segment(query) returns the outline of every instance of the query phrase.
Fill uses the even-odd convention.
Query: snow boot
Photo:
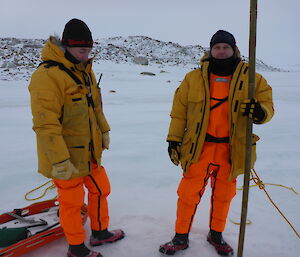
[[[120,229],[109,231],[106,229],[104,230],[98,231],[92,230],[92,235],[90,238],[90,245],[93,246],[98,246],[107,243],[113,243],[124,238],[125,234],[124,231],[123,231]]]
[[[79,245],[69,245],[69,251],[68,249],[67,257],[103,257],[103,255],[102,254],[98,252],[92,251],[86,247],[84,243],[83,243]]]
[[[187,249],[189,246],[188,234],[180,234],[176,233],[174,237],[171,241],[164,244],[160,246],[159,251],[160,252],[167,255],[173,255],[178,251]]]
[[[213,245],[219,255],[226,256],[232,256],[233,254],[233,250],[231,246],[224,241],[222,236],[222,232],[218,232],[213,230],[210,230],[209,234],[208,232],[207,240],[209,243]]]

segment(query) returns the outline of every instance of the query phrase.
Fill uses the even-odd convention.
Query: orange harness
[[[210,76],[210,113],[209,122],[207,130],[207,134],[208,134],[214,137],[220,138],[225,137],[229,137],[229,133],[228,110],[228,98],[231,76],[221,77],[211,73]]]

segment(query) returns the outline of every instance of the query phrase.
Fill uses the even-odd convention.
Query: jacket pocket
[[[81,94],[73,94],[71,95],[66,95],[65,98],[65,102],[63,106],[61,121],[63,125],[63,128],[69,130],[73,131],[76,133],[86,133],[87,128],[88,116],[88,108],[85,96]]]
[[[67,142],[70,156],[70,160],[73,164],[79,171],[84,172],[88,171],[88,161],[90,160],[89,155],[89,150],[87,145],[74,145],[69,143],[71,142]],[[64,139],[67,141],[72,141],[77,138],[75,137],[69,137]]]
[[[204,95],[199,92],[195,92],[194,90],[190,90],[188,94],[188,102],[200,102],[204,100]]]
[[[180,160],[181,162],[187,159],[187,157],[190,151],[191,141],[191,137],[185,136],[184,136],[182,144],[180,150],[181,157]]]
[[[65,104],[70,104],[68,105],[75,103],[77,103],[75,104],[82,102],[85,98],[83,97],[85,96],[79,93],[74,93],[76,94],[66,94],[65,97]]]
[[[204,112],[204,99],[202,94],[189,94],[188,98],[187,117],[187,129],[190,131],[196,131],[198,125],[197,125],[202,119]]]

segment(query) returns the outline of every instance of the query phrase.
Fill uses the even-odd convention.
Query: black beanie
[[[220,43],[225,43],[229,44],[232,48],[235,51],[236,43],[234,36],[230,33],[226,31],[222,30],[218,30],[212,37],[210,43],[210,48],[212,48],[215,44]]]
[[[68,46],[71,47],[92,47],[93,45],[93,41],[91,32],[87,25],[82,21],[78,19],[72,19],[67,23],[66,23],[62,36],[62,45]]]

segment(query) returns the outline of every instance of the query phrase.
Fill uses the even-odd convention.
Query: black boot
[[[107,230],[109,229],[105,229],[105,230],[98,231],[96,230],[92,230],[92,236],[100,240],[106,239],[113,236],[113,233],[109,231]]]
[[[92,251],[86,247],[84,243],[83,243],[79,245],[69,245],[69,249],[67,255],[69,257],[103,257],[100,253]]]
[[[214,246],[218,254],[224,256],[229,256],[233,255],[233,250],[231,246],[224,241],[222,236],[222,232],[218,232],[211,229],[207,237],[207,241]]]
[[[183,234],[176,233],[174,237],[171,241],[164,244],[160,246],[159,251],[159,252],[163,253],[167,255],[173,255],[178,251],[187,249],[189,245],[188,234],[189,233]]]
[[[105,243],[112,243],[117,241],[123,239],[125,235],[124,231],[123,231],[120,229],[109,231],[107,229],[99,231],[93,230],[92,231],[92,235],[90,239],[90,245],[95,246],[101,245]]]

